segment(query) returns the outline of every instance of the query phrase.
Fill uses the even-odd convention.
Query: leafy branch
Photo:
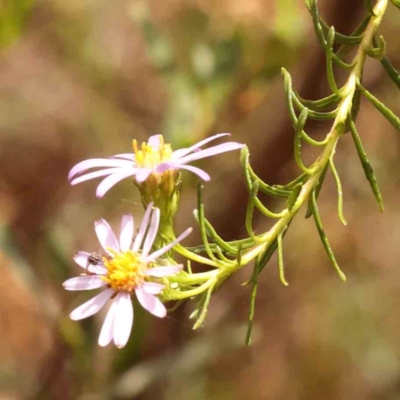
[[[365,97],[400,132],[400,119],[362,85],[363,71],[367,57],[378,59],[393,82],[400,88],[400,76],[385,56],[386,44],[382,36],[377,37],[377,32],[388,6],[389,0],[379,0],[374,4],[369,0],[365,2],[367,15],[351,35],[343,35],[327,24],[319,14],[317,0],[306,0],[306,5],[311,15],[316,35],[326,55],[326,67],[327,79],[332,93],[327,97],[316,100],[304,100],[293,88],[292,80],[288,71],[282,69],[286,101],[294,133],[294,159],[301,172],[297,178],[285,185],[271,185],[261,180],[253,170],[250,163],[250,155],[247,148],[242,149],[241,160],[246,184],[249,194],[245,224],[248,235],[245,239],[227,242],[221,238],[206,218],[202,198],[202,186],[198,192],[198,210],[194,213],[200,227],[203,245],[188,249],[178,245],[175,250],[190,259],[214,267],[210,271],[199,273],[184,273],[169,279],[169,287],[164,294],[164,300],[178,300],[186,298],[196,298],[197,305],[192,317],[196,319],[195,328],[201,326],[205,318],[212,292],[237,270],[255,260],[251,279],[246,283],[252,286],[247,343],[251,342],[251,329],[254,316],[258,277],[273,254],[277,249],[280,280],[284,285],[288,285],[284,275],[283,260],[283,239],[293,219],[304,205],[308,205],[306,217],[313,216],[322,244],[334,268],[343,282],[347,279],[339,266],[324,230],[322,221],[318,210],[318,197],[328,170],[332,172],[335,180],[338,194],[338,215],[341,222],[346,225],[343,210],[343,192],[340,178],[334,163],[337,143],[344,134],[350,132],[367,179],[380,210],[383,211],[383,200],[370,162],[366,154],[356,127],[356,120],[361,96]],[[331,128],[322,141],[315,140],[305,131],[307,120],[331,121]],[[269,230],[261,234],[255,234],[252,227],[253,217],[256,210],[266,217],[276,221]],[[273,212],[266,207],[259,198],[260,193],[286,200],[285,207],[278,212]],[[302,159],[302,146],[304,142],[311,146],[321,149],[320,156],[309,166],[305,165]],[[336,82],[335,73],[337,67],[348,71],[347,80],[340,88]],[[347,54],[356,47],[356,54],[350,62],[345,61]],[[399,0],[391,0],[394,5],[400,9]]]

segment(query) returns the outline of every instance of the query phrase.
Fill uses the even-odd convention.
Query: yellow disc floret
[[[153,168],[159,164],[163,162],[171,160],[172,156],[172,149],[170,144],[165,144],[163,136],[159,135],[160,142],[160,146],[156,149],[150,145],[144,142],[142,144],[140,150],[136,140],[133,140],[133,148],[135,155],[135,160],[137,167],[142,168]]]
[[[122,252],[117,252],[110,250],[114,256],[111,259],[104,257],[104,264],[108,271],[106,275],[102,278],[110,287],[116,291],[132,291],[143,283],[145,279],[144,271],[146,270],[147,265],[143,260],[140,254],[132,251]]]

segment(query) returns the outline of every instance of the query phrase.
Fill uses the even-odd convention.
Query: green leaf
[[[235,252],[235,248],[230,245],[219,236],[209,221],[205,218],[204,219],[205,227],[208,235],[215,241],[218,246],[219,246],[227,252],[233,253]]]
[[[374,47],[366,50],[366,54],[372,58],[382,60],[386,52],[386,43],[382,35],[379,38],[379,43],[374,37]]]
[[[307,100],[303,98],[295,91],[294,90],[294,94],[298,100],[302,103],[302,105],[310,109],[323,109],[333,105],[338,105],[336,104],[340,101],[341,97],[334,93],[324,98],[317,100]]]
[[[255,304],[257,295],[258,283],[258,259],[254,264],[253,272],[251,280],[252,284],[249,312],[248,319],[248,324],[245,342],[247,346],[251,345],[251,340],[253,323],[255,312]]]
[[[350,45],[352,46],[360,44],[362,40],[363,36],[363,32],[360,34],[356,34],[346,35],[335,32],[335,37],[334,39],[335,43],[346,45]],[[327,34],[330,28],[326,22],[321,18],[320,19],[320,23],[322,27],[323,31],[325,35]]]
[[[318,183],[315,189],[314,188],[316,200],[317,199],[318,199],[326,174],[328,169],[328,166],[326,166],[323,171],[321,175]],[[310,217],[313,213],[312,204],[312,199],[310,196],[308,203],[308,205],[305,217],[306,219]]]
[[[288,286],[288,283],[285,278],[284,273],[283,254],[282,235],[283,234],[279,234],[277,239],[278,247],[278,258],[279,276],[281,281],[284,286]]]
[[[352,33],[351,36],[357,36],[363,34],[371,18],[371,15],[368,15],[357,27]],[[342,57],[346,55],[353,49],[353,45],[341,45],[337,51],[336,54],[337,57]]]
[[[303,185],[301,183],[299,184],[293,188],[293,189],[290,196],[287,201],[287,206],[289,210],[289,211],[293,208],[300,193]]]
[[[400,119],[387,107],[381,102],[359,83],[358,82],[358,87],[363,95],[374,105],[377,110],[381,112],[381,113],[396,129],[400,131]]]
[[[337,94],[336,95],[340,96],[340,93],[338,87],[337,87],[333,69],[333,61],[332,63],[333,55],[333,48],[335,35],[335,31],[333,25],[329,30],[326,51],[326,59],[327,73],[328,83],[333,93]]]
[[[396,70],[385,56],[383,56],[380,61],[382,65],[392,80],[397,86],[400,90],[400,73]]]
[[[249,190],[252,186],[252,181],[258,180],[259,184],[259,190],[264,193],[276,197],[287,197],[290,195],[290,191],[272,186],[269,185],[264,182],[256,175],[251,166],[249,160],[250,155],[247,147],[245,146],[241,151],[240,157],[240,161],[242,165],[244,172],[246,183]]]
[[[358,133],[353,119],[350,119],[349,122],[350,129],[356,148],[359,157],[366,177],[370,185],[375,198],[378,204],[380,210],[382,213],[384,209],[383,200],[376,178],[372,167],[365,151],[360,137]]]
[[[202,326],[207,314],[208,308],[210,301],[212,292],[214,288],[216,282],[212,283],[205,293],[205,296],[201,306],[198,310],[195,316],[197,318],[196,322],[193,327],[194,331]]]
[[[327,43],[324,34],[323,29],[321,25],[320,20],[318,8],[316,0],[306,0],[306,5],[312,17],[312,20],[317,37],[320,43],[325,51]]]
[[[277,248],[277,240],[276,238],[260,256],[257,262],[258,269],[257,270],[257,274],[260,274],[264,268]]]
[[[256,181],[250,189],[249,198],[246,211],[245,225],[247,232],[253,239],[256,243],[256,239],[253,232],[252,224],[254,211],[254,207],[256,198],[258,191],[258,182]]]
[[[302,132],[308,116],[308,109],[304,108],[302,112],[300,113],[297,124],[295,130],[294,150],[294,154],[295,160],[300,169],[304,172],[308,174],[312,174],[313,170],[312,168],[307,168],[303,163],[301,156],[301,148]]]
[[[400,0],[391,0],[392,4],[396,7],[400,9]]]
[[[360,106],[361,100],[361,91],[356,89],[353,97],[351,108],[351,116],[353,119],[354,121],[357,118]],[[345,132],[347,132],[349,131],[348,126],[348,122],[346,119],[346,123]]]
[[[297,117],[294,109],[293,102],[293,98],[292,81],[291,77],[289,73],[285,68],[281,68],[281,72],[283,76],[284,82],[284,88],[286,96],[286,102],[288,107],[289,113],[290,118],[292,122],[292,126],[295,127],[297,124]]]
[[[318,210],[315,191],[314,189],[311,194],[312,207],[313,211],[314,218],[318,232],[326,252],[333,265],[339,276],[343,281],[346,281],[346,276],[341,270],[336,260],[333,252],[331,248],[327,237],[323,229],[322,222]]]
[[[338,196],[338,214],[339,218],[343,225],[347,226],[347,222],[343,214],[343,192],[339,174],[338,173],[334,164],[334,153],[333,151],[329,160],[329,164],[333,173],[337,188]]]
[[[257,178],[257,176],[253,183],[251,173],[251,168],[248,163],[249,159],[249,155],[248,151],[241,151],[241,162],[244,169],[245,180],[247,188],[250,194],[249,197],[249,202],[246,215],[247,215],[246,219],[247,223],[249,223],[248,219],[251,211],[251,219],[253,211],[255,205],[261,213],[267,217],[276,219],[280,218],[284,215],[285,211],[283,211],[280,213],[275,213],[271,211],[261,203],[257,196],[258,191],[261,185],[265,188],[266,185],[269,188],[267,192],[268,193],[276,196],[275,192],[283,192],[282,190],[270,187]],[[291,194],[287,191],[287,197]]]
[[[296,186],[301,183],[302,183],[307,179],[308,175],[304,173],[297,178],[285,185],[275,185],[275,187],[283,189],[290,191],[291,190]]]
[[[321,112],[315,111],[308,109],[308,118],[315,120],[329,120],[335,118],[337,114],[337,109],[330,111],[325,112]],[[295,92],[294,91],[292,97],[294,105],[294,106],[298,108],[299,111],[302,111],[305,107],[297,96]]]
[[[202,197],[202,191],[204,187],[201,183],[198,186],[197,196],[198,200],[198,210],[197,214],[198,218],[198,222],[202,239],[205,249],[206,252],[210,259],[214,261],[217,261],[217,259],[210,248],[207,236],[207,231],[205,225],[204,209],[204,205]]]

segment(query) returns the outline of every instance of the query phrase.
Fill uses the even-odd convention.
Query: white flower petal
[[[82,161],[77,164],[71,169],[69,173],[68,178],[70,180],[75,176],[87,170],[92,168],[111,167],[128,167],[132,165],[132,163],[126,160],[110,159],[104,159],[101,158],[97,159],[90,159]]]
[[[143,218],[140,226],[139,231],[136,236],[135,239],[132,249],[136,253],[140,248],[148,225],[150,214],[152,210],[153,202],[152,202],[148,204],[148,205]]]
[[[212,141],[224,136],[228,136],[231,134],[229,133],[222,133],[210,137],[203,140],[188,148],[183,149],[179,149],[173,152],[173,160],[177,160],[198,149],[202,146]]]
[[[192,231],[194,229],[190,228],[189,228],[183,232],[179,237],[169,244],[158,250],[154,252],[147,257],[145,259],[146,262],[153,261],[159,257],[164,254],[172,248],[179,242],[189,235]]]
[[[96,190],[96,195],[98,198],[102,198],[110,189],[122,180],[130,176],[132,176],[136,174],[137,169],[132,167],[133,166],[131,166],[124,168],[120,168],[118,171],[104,179],[98,186]]]
[[[180,162],[173,162],[169,161],[158,165],[156,171],[161,174],[165,171],[169,169],[169,168],[179,170],[177,169],[182,169],[187,170],[197,175],[202,179],[205,181],[209,181],[210,177],[208,173],[201,169],[200,168],[188,165],[179,163]]]
[[[154,282],[144,282],[141,286],[142,290],[146,292],[147,293],[155,295],[159,294],[164,290],[165,286],[165,285]]]
[[[134,162],[135,158],[135,155],[132,153],[124,153],[120,154],[117,154],[110,157],[111,159],[116,158],[120,158]]]
[[[134,316],[132,303],[130,295],[126,292],[120,292],[117,296],[115,300],[117,303],[117,310],[114,321],[113,332],[113,338],[115,345],[119,348],[123,348],[127,343],[132,329],[133,321]]]
[[[85,174],[82,175],[72,179],[70,183],[71,185],[75,185],[83,182],[89,180],[104,176],[109,175],[116,173],[121,170],[121,166],[117,168],[109,168],[89,173]]]
[[[152,314],[160,318],[162,318],[166,316],[166,309],[162,302],[156,297],[154,295],[147,293],[138,287],[137,289],[135,289],[136,296],[139,302],[142,306],[145,309]]]
[[[91,253],[82,251],[78,251],[73,257],[74,261],[81,267],[85,269],[86,269],[88,262],[88,257],[89,257]]]
[[[98,343],[101,347],[105,347],[106,346],[110,343],[113,338],[113,329],[115,317],[117,310],[117,302],[113,301],[108,311],[105,319],[102,326],[98,341]]]
[[[174,265],[159,267],[150,268],[145,271],[146,276],[159,277],[164,277],[176,274],[180,272],[183,268],[183,267],[182,263],[178,265]]]
[[[159,134],[151,136],[148,140],[148,145],[150,145],[154,150],[158,150],[161,144],[161,139],[162,135]]]
[[[112,289],[107,289],[102,292],[80,306],[71,312],[70,317],[73,320],[78,320],[86,318],[91,316],[97,313],[106,303],[115,291]]]
[[[112,255],[107,248],[111,248],[117,252],[119,252],[119,244],[117,239],[112,229],[108,223],[105,219],[100,219],[94,222],[95,231],[99,241],[105,251],[110,255]]]
[[[133,237],[134,227],[134,222],[133,218],[131,214],[124,214],[121,220],[120,239],[119,241],[120,245],[120,249],[122,252],[126,252],[130,249]]]
[[[206,150],[201,150],[195,153],[191,154],[179,159],[179,163],[185,164],[196,160],[201,159],[226,152],[243,148],[245,146],[239,143],[233,142],[228,142],[222,144],[205,149]]]
[[[75,254],[73,258],[76,263],[81,267],[87,271],[91,273],[93,273],[97,275],[103,275],[107,274],[107,270],[102,263],[94,265],[89,262],[88,259],[92,253],[84,252],[85,251],[80,251]]]
[[[63,287],[67,290],[73,291],[88,290],[96,289],[104,286],[107,284],[99,276],[93,275],[87,275],[85,276],[81,276],[69,279],[63,283]]]
[[[140,168],[135,175],[135,180],[139,183],[140,183],[144,182],[153,171],[152,169],[142,168]]]
[[[160,211],[158,208],[154,208],[149,228],[146,238],[143,245],[142,257],[145,258],[147,257],[157,235],[160,219]]]

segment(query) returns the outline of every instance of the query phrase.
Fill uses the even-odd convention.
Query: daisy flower
[[[205,181],[210,180],[210,176],[200,168],[189,165],[187,165],[193,161],[241,148],[245,145],[234,142],[228,142],[210,147],[206,149],[200,149],[200,147],[223,136],[228,136],[230,133],[222,133],[203,140],[190,147],[173,151],[170,144],[164,143],[163,135],[155,135],[150,137],[147,143],[142,143],[140,149],[135,139],[133,142],[133,149],[134,153],[118,154],[108,158],[98,158],[85,160],[75,165],[71,170],[68,175],[71,185],[75,185],[82,182],[101,177],[105,177],[98,186],[96,192],[96,196],[100,198],[104,196],[106,192],[123,179],[133,176],[137,183],[141,184],[151,176],[158,176],[167,171],[187,170],[195,174]],[[95,171],[87,172],[93,169],[98,169]]]
[[[183,265],[175,265],[157,266],[157,260],[191,232],[192,228],[187,229],[177,239],[160,249],[150,252],[157,234],[160,220],[160,212],[158,208],[153,209],[150,203],[145,212],[142,222],[134,240],[134,218],[129,214],[122,216],[119,240],[106,220],[100,219],[95,222],[95,231],[99,241],[106,254],[101,256],[81,251],[74,256],[74,261],[86,271],[83,275],[65,281],[63,285],[66,290],[75,291],[103,288],[100,293],[71,312],[70,316],[71,320],[80,320],[96,314],[112,298],[112,303],[108,311],[102,326],[98,342],[100,346],[106,346],[113,340],[115,345],[119,348],[125,347],[130,335],[134,317],[131,297],[134,295],[143,308],[155,316],[162,318],[166,316],[166,308],[156,295],[160,294],[166,286],[153,279],[174,275],[182,270]]]

